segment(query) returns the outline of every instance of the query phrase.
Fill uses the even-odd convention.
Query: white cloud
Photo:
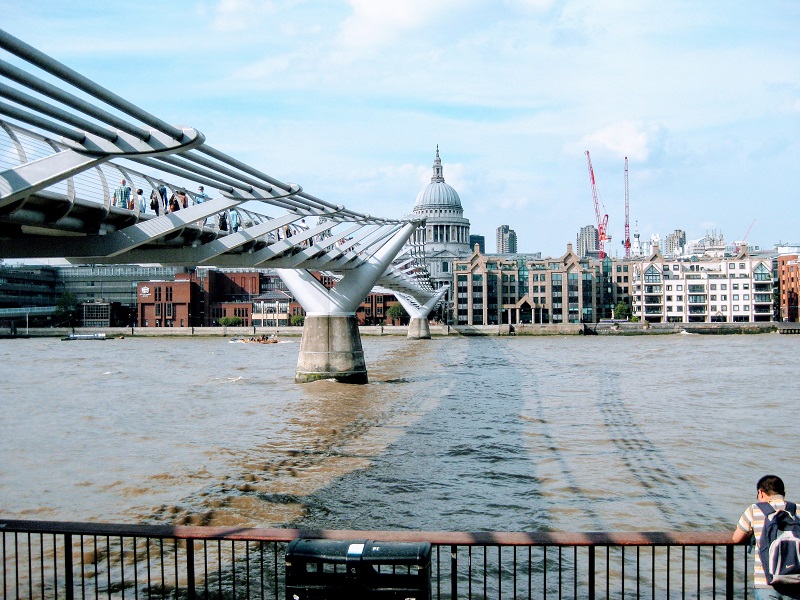
[[[656,144],[662,135],[662,129],[657,126],[630,121],[624,121],[612,124],[584,137],[581,141],[582,146],[590,149],[599,147],[621,156],[626,156],[635,161],[646,162],[653,152]]]
[[[373,0],[350,0],[352,14],[343,22],[340,33],[340,41],[345,47],[360,49],[392,43],[403,32],[411,31],[439,18],[444,18],[461,3],[457,0],[439,0],[433,3],[426,0],[395,0],[391,2],[377,2]]]
[[[554,6],[554,0],[504,0],[504,4],[514,10],[525,13],[538,13],[545,12]]]
[[[212,29],[223,32],[232,32],[250,29],[262,22],[268,16],[276,12],[276,6],[274,2],[263,0],[221,0],[213,9],[213,20],[211,24]]]

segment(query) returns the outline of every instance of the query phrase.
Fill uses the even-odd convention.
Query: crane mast
[[[624,239],[622,243],[625,249],[625,257],[626,259],[630,258],[630,250],[631,246],[630,237],[629,214],[629,196],[628,173],[628,158],[625,156],[624,179],[625,214],[624,233]]]
[[[585,153],[587,157],[589,171],[596,218],[598,233],[598,243],[599,257],[601,260],[605,258],[604,246],[604,242],[611,239],[607,234],[608,213],[601,216],[601,202],[597,190],[595,178],[589,151],[587,150]]]

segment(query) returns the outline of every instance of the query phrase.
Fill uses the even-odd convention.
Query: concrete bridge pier
[[[407,337],[410,339],[431,339],[430,327],[427,318],[417,317],[411,317],[409,324]]]
[[[303,383],[324,379],[334,379],[343,383],[368,384],[368,375],[355,313],[357,308],[389,266],[417,226],[408,222],[401,228],[368,260],[348,273],[330,290],[326,288],[305,269],[276,269],[278,274],[304,309],[306,314],[295,378],[296,382]]]
[[[342,383],[361,384],[368,384],[368,375],[357,322],[355,315],[306,315],[296,371],[295,382],[304,383],[321,379],[334,379]]]
[[[409,326],[407,335],[408,339],[430,339],[431,337],[428,319],[429,314],[445,294],[450,286],[444,286],[438,290],[436,294],[423,304],[421,305],[412,297],[408,295],[399,293],[394,293],[397,299],[410,316]]]

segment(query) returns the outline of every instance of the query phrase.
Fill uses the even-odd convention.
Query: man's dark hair
[[[770,496],[777,495],[785,495],[785,490],[784,483],[778,476],[772,475],[765,475],[757,482],[757,491],[760,490]]]

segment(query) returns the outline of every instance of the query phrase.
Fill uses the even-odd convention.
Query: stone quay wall
[[[800,323],[764,322],[760,323],[625,323],[571,324],[484,325],[464,326],[429,325],[432,337],[463,336],[561,336],[584,335],[661,335],[686,333],[701,334],[724,334],[791,333],[800,334]],[[272,327],[211,327],[157,328],[152,327],[80,328],[27,328],[18,326],[15,336],[9,327],[0,327],[0,337],[6,338],[15,337],[66,337],[70,334],[84,334],[105,333],[108,337],[203,336],[230,337],[251,337],[265,335],[269,336],[277,332],[278,337],[301,337],[303,332],[303,327],[283,327],[276,329]],[[407,336],[408,326],[361,326],[358,330],[362,336]]]

